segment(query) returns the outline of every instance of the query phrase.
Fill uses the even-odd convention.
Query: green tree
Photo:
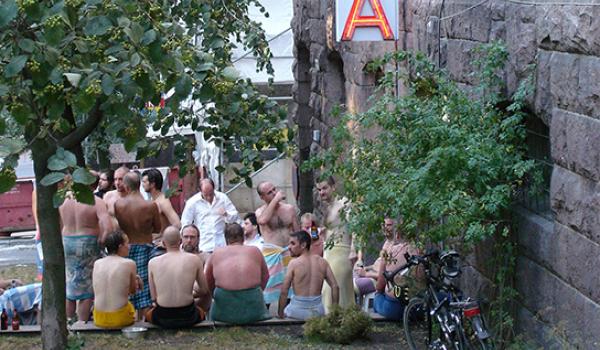
[[[419,244],[445,242],[464,243],[469,246],[498,232],[507,232],[510,217],[509,210],[515,192],[535,167],[534,161],[525,159],[523,112],[528,83],[523,84],[511,99],[502,96],[503,86],[500,76],[507,54],[502,45],[495,43],[480,49],[476,63],[479,67],[479,84],[470,94],[462,90],[442,71],[435,67],[421,55],[404,52],[392,53],[372,64],[370,68],[397,66],[396,61],[409,69],[409,75],[398,72],[402,77],[401,81],[407,88],[407,93],[399,97],[395,96],[396,72],[392,71],[386,73],[369,110],[357,115],[345,115],[333,132],[333,147],[311,160],[309,166],[324,169],[323,175],[335,175],[342,182],[345,195],[352,201],[352,211],[347,220],[352,231],[360,234],[365,242],[368,235],[379,232],[384,213],[403,218],[403,233]],[[369,130],[377,137],[365,137],[365,130]]]
[[[94,179],[75,154],[82,142],[101,125],[112,136],[122,139],[128,152],[136,150],[140,159],[169,145],[164,139],[146,140],[148,124],[165,136],[172,125],[189,126],[214,140],[229,154],[241,149],[243,167],[235,170],[240,177],[247,177],[252,169],[261,165],[259,151],[268,145],[283,150],[286,144],[283,113],[274,102],[257,93],[249,80],[242,79],[231,64],[231,51],[237,44],[252,51],[258,62],[258,68],[273,72],[269,60],[271,56],[262,28],[247,17],[248,7],[261,4],[253,0],[224,0],[217,2],[202,0],[163,1],[91,0],[38,1],[34,0],[0,0],[0,142],[0,156],[3,160],[0,176],[0,190],[9,190],[15,182],[14,168],[19,154],[31,150],[37,185],[38,214],[45,260],[44,265],[42,339],[45,349],[66,349],[66,337],[64,260],[57,207],[61,202],[60,192],[56,195],[58,182],[63,181],[65,188],[73,191],[79,201],[92,201],[91,192],[85,187]],[[171,89],[175,92],[159,112],[141,113],[146,102],[159,103],[160,94]],[[174,135],[178,158],[183,162],[191,144],[183,135]],[[192,108],[188,102],[190,98],[202,106]],[[205,122],[198,117],[201,112]]]

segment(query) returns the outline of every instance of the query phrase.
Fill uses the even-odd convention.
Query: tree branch
[[[98,125],[101,121],[103,117],[103,113],[100,109],[100,102],[98,99],[95,105],[89,115],[87,119],[78,127],[69,134],[60,140],[59,143],[60,146],[66,149],[71,149],[75,146],[83,141]]]

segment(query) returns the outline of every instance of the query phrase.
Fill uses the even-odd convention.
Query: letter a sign
[[[397,11],[397,4],[398,0],[336,0],[336,36],[338,41],[370,41],[393,40],[397,38],[398,16]]]

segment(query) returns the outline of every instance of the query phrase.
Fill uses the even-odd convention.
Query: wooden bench
[[[275,317],[267,320],[245,325],[238,325],[214,321],[205,320],[187,329],[208,328],[210,329],[218,327],[253,326],[282,326],[303,324],[305,322],[301,320],[287,318],[281,319]],[[77,322],[67,328],[73,332],[120,332],[122,329],[106,329],[97,327],[91,322],[85,323],[81,322]],[[11,329],[4,331],[0,331],[0,334],[25,334],[40,333],[41,329],[39,325],[35,325],[31,326],[20,326],[20,330],[14,331]],[[143,327],[150,329],[163,329],[148,322],[140,321],[134,324],[134,326]],[[375,322],[387,321],[384,317],[376,313],[370,312],[369,315]]]

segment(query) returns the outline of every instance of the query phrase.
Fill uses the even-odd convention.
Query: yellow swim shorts
[[[134,323],[134,317],[135,311],[133,306],[129,301],[125,306],[119,309],[114,311],[108,312],[101,311],[94,308],[93,313],[94,324],[98,327],[105,328],[121,328],[130,325]]]

